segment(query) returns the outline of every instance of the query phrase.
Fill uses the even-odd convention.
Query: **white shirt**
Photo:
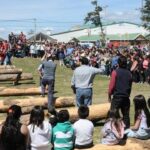
[[[33,126],[31,123],[28,127],[31,140],[31,150],[50,150],[51,148],[50,144],[51,138],[52,128],[49,122],[47,121],[43,121],[43,128],[41,129],[40,127],[36,126],[34,128],[34,133],[33,130]]]
[[[33,54],[35,53],[35,45],[31,45],[30,48],[30,53]]]
[[[75,131],[75,135],[76,139],[75,140],[75,144],[80,145],[84,145],[89,144],[93,142],[93,136],[94,126],[92,122],[86,119],[79,119],[78,121],[74,123],[73,127]]]

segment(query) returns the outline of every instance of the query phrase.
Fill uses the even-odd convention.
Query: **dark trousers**
[[[53,85],[54,87],[54,80],[50,79],[42,79],[42,95],[46,94],[45,93],[45,88],[47,84],[48,86],[48,107],[49,111],[51,109],[53,109],[54,105],[54,100],[53,95],[54,89]]]
[[[118,114],[120,109],[123,117],[123,120],[126,126],[125,129],[126,127],[126,129],[130,127],[130,119],[129,115],[130,109],[130,99],[127,97],[123,97],[119,96],[117,97],[113,97],[111,104],[111,110],[114,109],[116,109],[118,112]]]

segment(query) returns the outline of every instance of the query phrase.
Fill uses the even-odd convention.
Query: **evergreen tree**
[[[150,31],[150,0],[145,0],[145,3],[141,11],[142,11],[142,18],[141,18],[143,22],[143,26],[148,30]]]

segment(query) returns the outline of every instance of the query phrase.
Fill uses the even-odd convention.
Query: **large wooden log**
[[[46,106],[48,99],[47,101],[47,97],[43,98],[42,97],[38,98],[34,97],[35,98],[22,99],[8,100],[10,99],[5,100],[1,100],[0,103],[0,113],[2,113],[7,112],[7,111],[10,106],[15,104],[21,106],[22,108],[23,113],[30,113],[31,109],[36,105]],[[57,97],[59,98],[55,98],[55,105],[57,108],[66,107],[74,106],[74,98],[72,97]]]
[[[20,89],[16,88],[10,88],[0,87],[0,96],[22,96],[29,95],[27,96],[32,95],[40,95],[41,93],[40,88],[35,87],[35,88]]]
[[[89,106],[90,111],[89,118],[92,121],[98,121],[102,119],[106,118],[108,112],[110,107],[110,103],[103,103],[105,104],[101,104],[93,105]],[[67,109],[69,112],[70,116],[70,120],[72,123],[79,119],[78,117],[78,113],[77,112],[78,108],[72,107],[74,108],[64,108],[62,109]],[[25,124],[28,124],[29,123],[29,119],[30,115],[23,115],[21,118],[21,122]],[[6,118],[1,118],[0,123],[2,123],[5,119]],[[47,112],[45,112],[45,113],[47,117]]]
[[[17,68],[13,65],[0,65],[0,69],[12,69]]]
[[[25,80],[32,80],[33,78],[32,74],[30,73],[22,73],[21,75],[17,74],[4,74],[6,75],[1,74],[0,76],[0,80],[1,82],[6,81],[12,81]]]
[[[108,112],[110,108],[110,103],[105,103],[103,104],[97,104],[89,106],[89,111],[90,111],[88,119],[92,121],[98,121],[102,119],[106,118]],[[70,108],[68,109],[70,116],[70,121],[72,122],[76,122],[74,121],[78,120],[78,108]]]
[[[132,139],[128,139],[126,142],[126,144],[121,146],[122,145],[107,146],[108,145],[98,144],[91,148],[87,149],[88,150],[150,150],[150,140],[146,140]],[[77,150],[79,149],[74,149]]]
[[[22,73],[22,69],[0,69],[0,74],[21,74]]]

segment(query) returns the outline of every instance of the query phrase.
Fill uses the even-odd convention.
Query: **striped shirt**
[[[57,123],[57,124],[53,129],[52,143],[54,144],[54,150],[71,150],[73,149],[74,135],[74,130],[70,122],[68,121],[67,121],[63,123]]]

